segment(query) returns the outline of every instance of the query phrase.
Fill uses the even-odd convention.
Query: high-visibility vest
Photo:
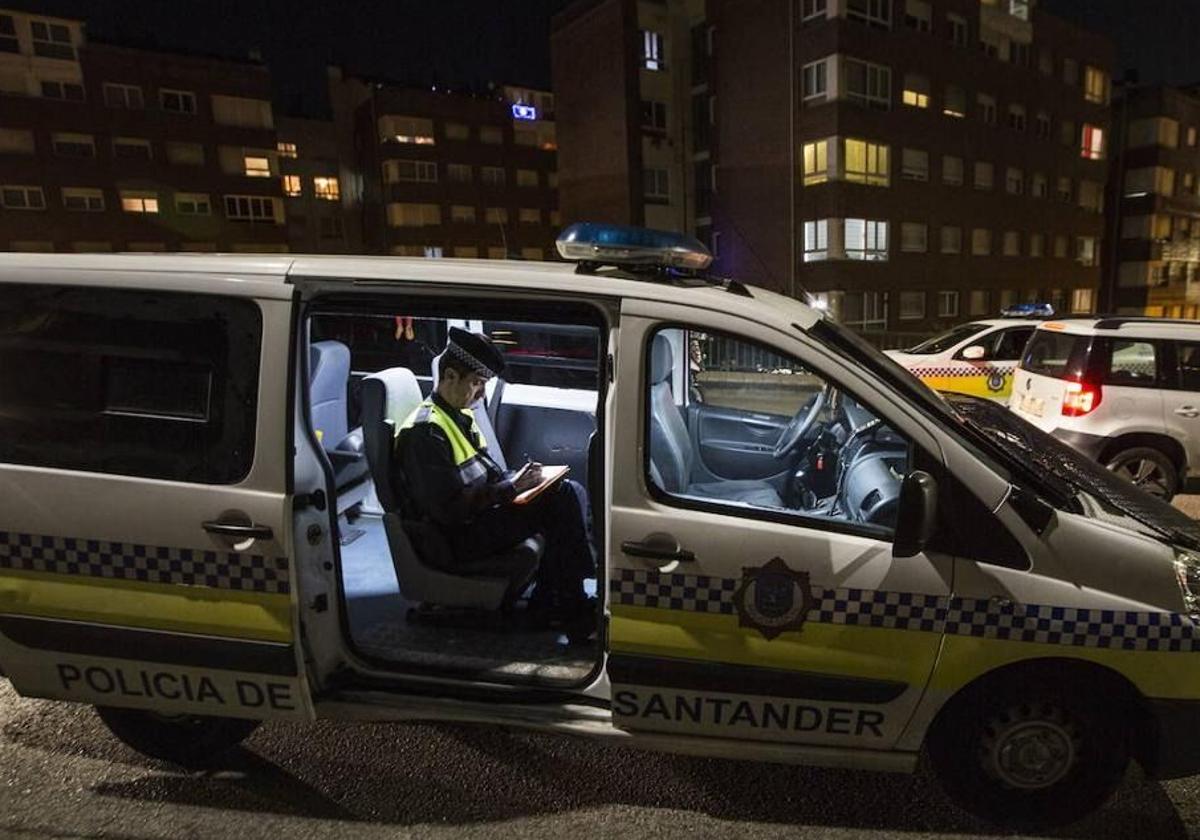
[[[488,481],[488,472],[485,460],[486,445],[471,409],[461,409],[462,413],[470,418],[472,436],[481,442],[478,446],[464,434],[453,418],[435,403],[431,398],[426,398],[409,416],[401,426],[399,432],[423,423],[432,423],[442,430],[450,444],[452,454],[464,487]]]

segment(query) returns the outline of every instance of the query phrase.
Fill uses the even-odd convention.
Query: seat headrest
[[[348,346],[341,342],[333,340],[314,342],[310,347],[310,374],[313,381],[325,372],[326,366],[333,366],[339,368],[344,368],[348,377],[350,362],[350,351]]]
[[[383,419],[391,422],[394,426],[399,427],[417,407],[423,399],[419,385],[412,371],[403,367],[396,367],[376,372],[364,378],[381,381],[386,393]]]
[[[665,334],[659,333],[654,337],[651,350],[651,384],[657,384],[666,380],[671,376],[673,365],[673,355],[670,343]]]

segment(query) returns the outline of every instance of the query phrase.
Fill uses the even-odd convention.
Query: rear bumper
[[[1109,441],[1108,437],[1061,429],[1055,429],[1051,434],[1059,440],[1080,452],[1092,461],[1098,461],[1105,446]]]
[[[1200,701],[1190,700],[1151,700],[1146,703],[1150,718],[1144,749],[1139,758],[1147,774],[1156,779],[1171,779],[1200,773]]]

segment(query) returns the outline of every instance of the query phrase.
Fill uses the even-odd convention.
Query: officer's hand
[[[520,493],[538,485],[542,481],[541,465],[536,463],[531,463],[527,469],[521,474],[514,484],[515,490]]]

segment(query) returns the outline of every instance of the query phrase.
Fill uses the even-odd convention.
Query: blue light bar
[[[1004,317],[1052,317],[1055,313],[1053,306],[1050,303],[1024,303],[1011,305],[1002,310],[1001,315]]]
[[[538,116],[536,107],[531,105],[515,103],[511,105],[511,112],[514,119],[525,120],[537,120]]]
[[[708,268],[713,258],[707,248],[697,240],[684,234],[627,226],[596,223],[575,223],[563,230],[556,241],[556,246],[563,259],[570,261],[600,263],[614,265],[635,265],[679,268],[699,271]]]

